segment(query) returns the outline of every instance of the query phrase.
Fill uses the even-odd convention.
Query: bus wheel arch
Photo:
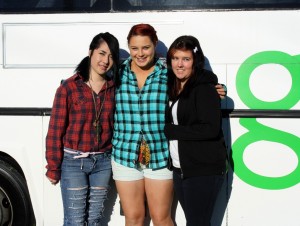
[[[34,215],[30,197],[25,177],[20,167],[15,160],[8,156],[2,156],[1,154],[0,159],[0,216],[0,225],[6,226],[16,225],[29,226],[33,226],[35,223]]]

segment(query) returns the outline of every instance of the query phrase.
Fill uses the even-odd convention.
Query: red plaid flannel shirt
[[[105,101],[101,113],[100,120],[100,124],[102,128],[102,132],[100,136],[100,143],[97,142],[96,131],[93,122],[95,118],[95,113],[94,104],[90,88],[85,84],[79,74],[76,74],[63,82],[57,90],[54,99],[48,131],[46,138],[46,150],[47,170],[46,174],[50,179],[60,180],[60,169],[63,157],[63,149],[65,147],[84,152],[111,152],[112,145],[111,141],[113,130],[113,116],[115,105],[115,89],[113,81],[108,81],[107,86],[107,91]],[[104,97],[106,86],[103,86],[96,99],[98,109]]]

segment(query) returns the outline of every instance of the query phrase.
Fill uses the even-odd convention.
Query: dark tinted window
[[[122,11],[160,10],[186,10],[209,9],[260,9],[293,9],[300,8],[300,0],[0,0],[0,13],[23,13],[64,12],[99,12]]]
[[[59,12],[109,12],[111,9],[111,0],[0,0],[0,9],[2,13],[11,13],[15,12],[26,13],[26,12],[30,13]]]
[[[123,0],[115,0],[113,5],[115,10],[174,10],[207,9],[265,9],[269,8],[274,9],[291,9],[300,7],[300,0],[126,0],[127,6],[125,3],[121,4],[117,2],[123,2]]]

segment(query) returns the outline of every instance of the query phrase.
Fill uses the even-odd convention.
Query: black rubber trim
[[[242,109],[223,109],[222,112],[223,118],[300,118],[300,110],[262,110]],[[15,116],[50,116],[51,114],[51,108],[16,108],[11,107],[7,108],[0,108],[0,115]]]
[[[262,110],[242,109],[224,109],[226,110],[222,110],[223,119],[224,118],[229,118],[227,117],[234,118],[300,118],[300,110]]]
[[[10,107],[6,108],[0,108],[0,115],[15,116],[49,116],[51,113],[51,108],[17,108]]]

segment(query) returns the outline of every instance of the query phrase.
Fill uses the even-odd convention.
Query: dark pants
[[[221,187],[224,180],[224,176],[220,175],[214,175],[193,177],[181,179],[180,173],[173,171],[174,186],[175,192],[185,214],[186,220],[187,221],[186,226],[210,226],[211,219],[214,207],[215,202]]]

